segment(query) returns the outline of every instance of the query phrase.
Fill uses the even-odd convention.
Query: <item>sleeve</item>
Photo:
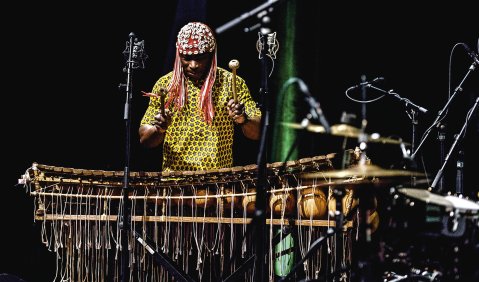
[[[247,86],[245,82],[241,77],[237,76],[236,75],[237,89],[237,94],[239,102],[243,103],[245,107],[245,111],[248,117],[261,117],[261,112],[259,108],[257,107],[256,103],[253,99]]]
[[[142,125],[146,125],[151,124],[154,119],[154,116],[158,114],[159,109],[160,105],[160,99],[157,97],[150,97],[150,100],[148,106],[144,115],[140,123],[140,127]],[[167,77],[162,77],[157,81],[153,87],[152,92],[153,93],[159,95],[161,94],[160,88],[166,88],[169,81]],[[163,95],[167,95],[165,92]]]

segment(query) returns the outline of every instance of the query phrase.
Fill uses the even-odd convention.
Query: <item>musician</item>
[[[140,143],[150,148],[163,144],[163,170],[203,170],[233,166],[233,152],[232,147],[235,126],[241,127],[243,134],[250,139],[257,140],[260,136],[260,126],[261,112],[255,103],[244,80],[236,74],[217,66],[217,51],[216,40],[210,27],[203,23],[197,22],[190,22],[181,28],[177,36],[176,49],[176,55],[173,70],[160,78],[155,84],[151,93],[145,93],[150,99],[149,105],[142,119],[139,130]],[[237,102],[233,99],[232,84],[232,77],[236,77]]]

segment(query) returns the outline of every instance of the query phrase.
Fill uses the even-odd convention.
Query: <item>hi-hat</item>
[[[413,171],[402,170],[384,169],[378,166],[374,165],[357,165],[350,168],[342,170],[323,171],[311,173],[307,173],[303,174],[301,178],[324,178],[326,179],[331,178],[342,179],[354,177],[365,177],[363,178],[372,177],[402,177],[423,176],[426,174]]]
[[[453,203],[445,197],[440,195],[435,194],[429,191],[424,189],[408,188],[402,188],[397,190],[399,191],[399,192],[406,195],[406,196],[419,200],[428,204],[434,204],[442,206],[448,208],[453,208]]]
[[[331,126],[331,131],[329,134],[336,136],[339,136],[353,138],[358,138],[361,133],[361,129],[355,127],[347,124],[337,124]],[[317,133],[327,134],[325,129],[323,126],[314,124],[306,123],[308,124],[295,123],[281,122],[284,126],[295,129],[305,129],[310,132]],[[389,144],[409,144],[399,139],[388,138],[386,137],[382,137],[378,134],[367,134],[367,141],[370,142]]]

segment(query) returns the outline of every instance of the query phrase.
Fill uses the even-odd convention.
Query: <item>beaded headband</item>
[[[202,54],[206,52],[213,52],[216,46],[216,42],[212,32],[210,28],[206,25],[202,23],[196,22],[191,22],[181,28],[180,32],[178,33],[176,45],[177,49],[180,54],[189,55],[193,55]]]

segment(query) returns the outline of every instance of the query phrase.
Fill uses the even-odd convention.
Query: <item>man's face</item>
[[[207,75],[210,68],[211,62],[212,57],[213,53],[207,52],[202,54],[196,55],[188,55],[180,54],[180,58],[184,73],[189,79],[196,81],[206,78]]]

